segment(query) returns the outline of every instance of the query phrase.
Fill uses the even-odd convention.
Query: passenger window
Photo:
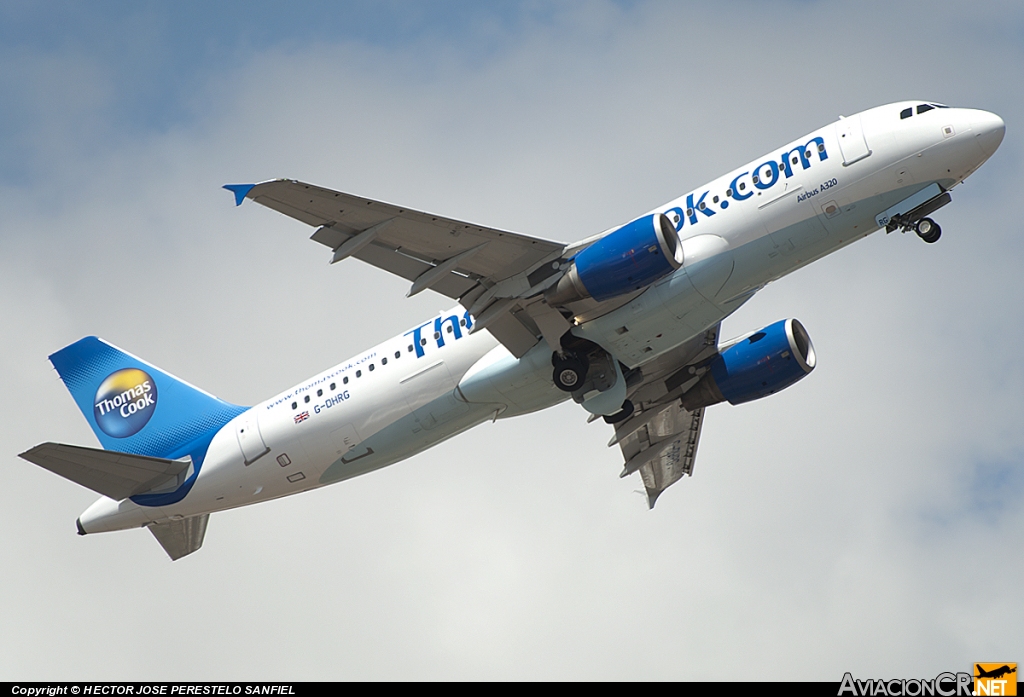
[[[447,332],[451,334],[452,332],[453,334],[453,327],[450,323],[448,326],[447,324]]]
[[[900,112],[900,116],[901,120],[911,117],[913,113],[913,109],[908,107]]]
[[[369,371],[374,371],[375,365],[371,363],[369,366]]]
[[[933,109],[933,107],[927,104],[917,105],[917,114],[921,114]]]
[[[336,383],[331,383],[330,388],[331,391],[335,391],[336,389]]]
[[[464,327],[466,326],[466,322],[465,318],[462,318],[460,321],[460,326]],[[676,220],[678,221],[678,216],[676,216]]]
[[[386,365],[388,360],[387,357],[383,357],[382,360],[382,365]]]
[[[317,394],[318,397],[322,397],[323,395],[323,391],[322,389],[318,389]]]
[[[362,377],[361,376],[361,370],[357,370],[356,373],[356,378]]]
[[[293,402],[291,406],[291,407],[293,410],[297,409],[298,404],[297,402]]]
[[[427,340],[426,338],[422,338],[421,340],[421,344],[422,346],[426,346],[427,344]]]
[[[308,403],[310,402],[310,398],[307,394],[304,398],[304,403]]]
[[[409,352],[413,352],[414,348],[415,347],[411,344],[409,344],[407,350]]]
[[[343,384],[348,384],[349,380],[349,379],[346,375],[343,379]]]
[[[396,351],[395,353],[395,357],[396,359],[400,358],[401,353],[400,351]]]

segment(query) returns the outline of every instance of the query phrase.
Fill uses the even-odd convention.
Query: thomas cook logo
[[[148,422],[154,413],[157,400],[157,390],[155,382],[146,372],[133,368],[118,370],[109,375],[98,388],[94,403],[94,418],[100,429],[109,436],[117,438],[126,438],[139,432]]]
[[[1017,694],[1017,663],[974,663],[974,678],[975,688],[972,694],[988,696],[990,695],[1009,696]]]

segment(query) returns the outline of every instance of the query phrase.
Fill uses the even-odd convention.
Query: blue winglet
[[[251,189],[254,188],[255,184],[229,184],[223,186],[223,188],[233,192],[235,196],[236,206],[240,206]]]

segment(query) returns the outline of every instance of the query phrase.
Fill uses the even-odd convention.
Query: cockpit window
[[[900,112],[900,120],[905,119],[911,117],[913,114],[913,108],[906,108]]]
[[[917,105],[917,114],[921,114],[931,110],[934,108],[932,105],[927,104]]]
[[[930,105],[936,108],[950,108],[949,106],[941,104],[935,103],[934,103]]]

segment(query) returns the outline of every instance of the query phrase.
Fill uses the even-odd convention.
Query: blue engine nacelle
[[[816,358],[810,338],[802,324],[794,319],[779,321],[733,343],[712,359],[705,374],[695,386],[683,395],[682,404],[685,409],[691,410],[725,401],[737,405],[764,397],[786,388],[810,373],[815,368]]]
[[[682,248],[674,227],[664,214],[651,214],[638,219],[604,236],[577,254],[567,272],[544,296],[550,305],[558,305],[588,298],[603,301],[646,287],[681,267],[683,262]]]

